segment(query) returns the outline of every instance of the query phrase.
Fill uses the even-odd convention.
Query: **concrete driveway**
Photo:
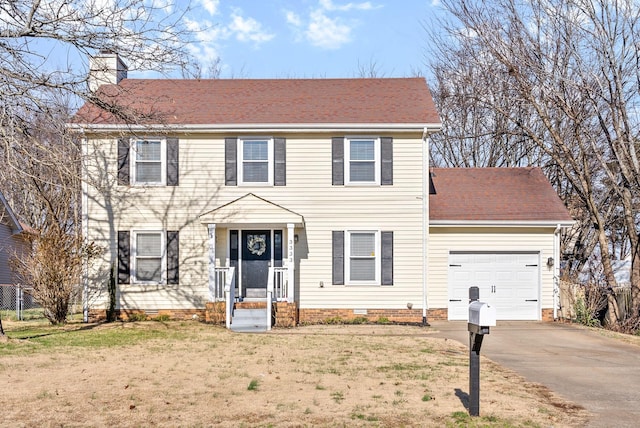
[[[491,328],[491,334],[484,339],[481,354],[498,363],[519,373],[529,381],[543,384],[566,399],[583,406],[594,415],[588,427],[640,427],[640,346],[631,345],[590,330],[566,324],[535,322],[498,322],[497,326]],[[468,346],[469,340],[466,322],[441,322],[435,321],[431,323],[433,330],[433,336],[456,340]]]

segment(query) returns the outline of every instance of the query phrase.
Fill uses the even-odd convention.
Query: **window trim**
[[[130,280],[131,284],[150,285],[167,285],[167,253],[166,248],[167,244],[166,239],[166,231],[155,229],[146,230],[144,229],[131,230],[130,255]],[[161,251],[160,262],[161,276],[160,281],[142,281],[137,279],[137,265],[139,257],[137,253],[137,234],[159,234],[161,238],[160,243]]]
[[[157,137],[149,136],[147,137],[136,138],[134,137],[130,138],[130,167],[132,176],[130,180],[132,186],[166,186],[167,180],[167,142],[165,137]],[[137,143],[142,141],[160,141],[160,182],[152,181],[153,182],[137,181],[137,163],[145,163],[145,161],[137,161]]]
[[[381,142],[380,137],[366,136],[346,136],[344,139],[344,185],[349,186],[377,186],[381,184]],[[355,140],[369,140],[374,142],[374,181],[351,181],[351,142]]]
[[[368,229],[364,230],[350,229],[345,230],[344,243],[344,284],[354,286],[361,285],[372,286],[370,285],[381,286],[382,253],[381,252],[381,231]],[[351,280],[351,234],[361,234],[363,233],[374,234],[375,238],[375,257],[374,255],[375,263],[374,280]]]
[[[274,186],[274,137],[252,136],[254,137],[238,137],[237,142],[237,186]],[[245,163],[244,156],[243,146],[245,142],[249,142],[252,141],[267,141],[267,182],[245,182],[243,172],[244,161]]]

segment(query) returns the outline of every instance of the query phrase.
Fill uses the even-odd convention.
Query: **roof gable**
[[[300,226],[304,226],[304,220],[302,216],[292,211],[257,196],[252,193],[249,193],[231,202],[221,206],[200,216],[201,223],[230,224],[286,224],[291,223]]]
[[[493,221],[516,222],[542,222],[551,224],[560,223],[565,224],[573,222],[566,208],[540,168],[432,168],[430,176],[432,186],[429,198],[429,217],[431,222],[445,221],[472,222]]]
[[[1,191],[0,194],[0,223],[6,224],[10,227],[14,234],[22,232],[23,228],[14,213]]]
[[[357,78],[348,79],[124,79],[117,85],[103,85],[97,93],[98,97],[108,105],[117,104],[129,118],[129,123],[179,125],[244,124],[412,124],[421,126],[441,123],[424,78]],[[72,122],[80,124],[123,124],[127,121],[87,102],[78,112]]]

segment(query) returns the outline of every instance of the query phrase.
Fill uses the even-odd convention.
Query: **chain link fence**
[[[0,311],[2,319],[21,320],[44,318],[42,307],[38,303],[30,294],[30,288],[17,286],[8,284],[0,284]]]

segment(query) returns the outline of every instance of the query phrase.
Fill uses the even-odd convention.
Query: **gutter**
[[[430,227],[512,227],[543,227],[547,228],[552,227],[570,227],[574,225],[576,221],[554,221],[550,220],[540,221],[501,220],[430,220]]]
[[[440,124],[400,123],[364,123],[360,124],[346,123],[283,123],[261,124],[171,124],[132,125],[120,124],[67,123],[67,128],[88,133],[113,132],[146,132],[155,131],[191,133],[193,134],[223,132],[241,133],[249,131],[270,132],[293,132],[298,133],[323,131],[328,132],[334,131],[339,132],[369,132],[376,131],[381,132],[410,133],[423,131],[423,141],[425,129],[432,133],[440,129]]]

